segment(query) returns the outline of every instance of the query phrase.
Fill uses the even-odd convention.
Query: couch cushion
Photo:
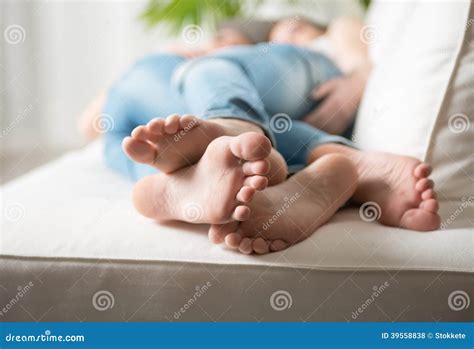
[[[360,35],[373,31],[367,36],[375,66],[368,83],[358,116],[354,138],[363,149],[374,149],[410,155],[431,162],[434,167],[434,175],[442,199],[451,200],[469,199],[474,193],[473,181],[474,177],[473,168],[474,129],[472,125],[474,114],[474,106],[472,102],[474,83],[473,7],[470,1],[434,2],[419,1],[403,2],[376,1],[368,17],[369,24]]]

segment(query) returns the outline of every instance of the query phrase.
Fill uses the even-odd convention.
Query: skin
[[[150,133],[133,132],[129,140],[124,141],[124,149],[133,160],[161,168],[168,162],[173,162],[174,170],[166,174],[147,177],[136,184],[134,191],[134,205],[145,216],[159,220],[180,220],[194,223],[185,216],[185,207],[196,202],[203,212],[198,222],[211,224],[208,236],[213,243],[225,243],[229,248],[236,249],[243,253],[256,253],[261,254],[284,249],[310,236],[316,228],[323,224],[350,198],[356,203],[376,202],[380,209],[380,224],[421,231],[435,230],[439,227],[438,204],[432,181],[428,177],[431,171],[429,165],[410,157],[378,152],[363,152],[338,144],[325,144],[317,147],[312,151],[309,166],[288,180],[280,175],[280,159],[273,149],[254,158],[242,155],[266,146],[254,146],[260,142],[265,143],[262,132],[247,132],[255,130],[256,126],[248,122],[224,119],[217,122],[224,132],[234,132],[238,126],[240,134],[230,133],[223,136],[214,132],[214,120],[202,120],[200,133],[190,131],[184,136],[189,144],[199,144],[203,138],[201,132],[216,138],[207,146],[190,148],[185,143],[177,142],[172,149],[167,145],[161,153],[159,144],[166,144],[164,140],[177,134],[191,121],[191,116],[181,116],[172,115],[158,128],[160,132],[146,130]],[[268,229],[260,229],[282,206],[283,201],[298,192],[298,204],[293,205]],[[246,164],[263,160],[270,165],[269,173],[262,170],[245,171]],[[259,193],[264,186],[250,183],[245,176],[272,179],[271,187]],[[194,158],[195,163],[185,165],[174,162],[176,156],[168,157],[167,150],[173,154],[183,154],[188,160]],[[239,194],[241,189],[249,185],[253,191],[248,194]],[[192,196],[193,188],[198,188],[203,195]],[[237,206],[245,206],[245,212],[236,212]],[[192,155],[195,149],[200,149],[201,155]],[[155,128],[153,120],[146,127]],[[155,160],[162,155],[163,164]],[[289,229],[296,223],[299,229]],[[242,160],[250,159],[242,165]],[[214,213],[218,207],[220,214]],[[236,162],[229,159],[241,159]]]
[[[302,19],[292,17],[280,21],[275,25],[270,34],[270,41],[278,43],[289,43],[304,47],[310,46],[313,41],[324,35],[333,47],[335,63],[341,68],[345,75],[339,78],[333,79],[323,83],[312,91],[312,97],[321,102],[318,107],[302,119],[317,128],[331,134],[342,134],[352,121],[363,94],[363,91],[372,67],[369,58],[367,44],[360,39],[360,33],[364,26],[359,20],[348,17],[340,17],[331,22],[326,30],[320,29],[310,22]]]

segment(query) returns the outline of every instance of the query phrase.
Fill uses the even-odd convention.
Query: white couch
[[[369,16],[371,48],[376,67],[372,75],[359,113],[355,136],[361,147],[408,154],[432,162],[441,202],[442,230],[430,233],[421,233],[364,222],[356,209],[343,210],[305,241],[285,251],[264,256],[245,256],[208,243],[204,227],[187,225],[161,226],[134,213],[129,198],[131,184],[104,168],[101,159],[101,143],[94,144],[79,152],[71,153],[4,186],[1,191],[2,217],[0,255],[0,308],[0,319],[9,321],[367,321],[472,321],[473,272],[474,202],[473,142],[474,26],[472,22],[474,7],[469,1],[437,2],[414,1],[410,2],[375,2]]]

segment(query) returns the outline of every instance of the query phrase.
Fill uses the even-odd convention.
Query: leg
[[[335,154],[325,156],[293,176],[285,182],[257,194],[250,205],[252,216],[246,222],[233,222],[221,225],[212,225],[209,231],[209,236],[212,242],[217,243],[225,242],[228,247],[235,249],[239,249],[242,253],[249,254],[253,252],[260,254],[281,250],[307,238],[320,226],[329,220],[334,214],[352,195],[356,189],[357,177],[356,171],[350,160],[343,156]]]
[[[230,49],[210,57],[204,57],[191,61],[178,69],[175,73],[173,79],[176,90],[192,113],[206,120],[199,120],[190,116],[181,118],[177,115],[171,116],[166,120],[153,120],[146,126],[139,126],[124,143],[124,149],[133,160],[153,166],[164,172],[169,173],[198,162],[210,142],[220,136],[235,136],[247,132],[265,132],[275,145],[269,111],[288,113],[296,118],[304,116],[314,105],[314,101],[307,97],[301,102],[302,96],[308,96],[312,88],[320,82],[337,75],[338,71],[325,57],[307,50],[287,45],[273,45],[266,53],[262,51],[263,46],[256,47],[252,46]],[[285,178],[286,167],[275,151],[270,157],[273,169],[278,169],[269,184],[279,183]]]
[[[386,225],[421,231],[429,231],[438,229],[440,224],[440,218],[437,213],[439,205],[433,187],[435,183],[427,178],[432,170],[428,165],[411,157],[379,152],[364,152],[339,144],[324,144],[315,148],[311,153],[310,162],[328,154],[344,154],[352,160],[358,172],[359,182],[353,198],[354,202],[361,204],[369,202],[376,203],[380,208],[380,222]]]
[[[135,180],[149,174],[156,173],[156,169],[138,163],[129,159],[122,149],[122,140],[138,125],[146,123],[154,117],[167,115],[174,112],[184,113],[186,110],[183,104],[170,88],[170,81],[173,71],[184,62],[184,58],[174,55],[160,54],[146,57],[138,62],[108,91],[106,101],[101,115],[103,124],[107,124],[105,128],[105,161],[109,167],[130,179]],[[129,142],[130,151],[136,150],[138,157],[140,152],[140,143]],[[132,145],[136,146],[134,150]]]

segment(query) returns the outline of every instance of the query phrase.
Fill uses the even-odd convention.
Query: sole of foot
[[[438,229],[440,225],[440,218],[438,214],[439,205],[434,187],[434,182],[428,178],[432,170],[428,164],[410,157],[379,153],[368,154],[367,166],[360,177],[360,185],[354,196],[354,201],[360,204],[374,202],[380,207],[380,217],[379,222],[385,225],[420,231],[432,231]],[[386,163],[382,168],[376,165]],[[376,173],[380,171],[381,175]]]
[[[236,120],[229,121],[232,123],[231,127],[226,127],[224,122],[220,119],[207,120],[203,120],[191,115],[181,115],[174,114],[165,118],[156,118],[152,120],[146,125],[142,125],[137,127],[132,131],[131,136],[124,139],[122,145],[124,152],[133,160],[139,163],[147,164],[165,173],[171,173],[179,169],[195,164],[201,157],[204,153],[208,145],[215,139],[222,136],[234,136],[252,130],[248,129],[250,127],[259,128],[248,123],[242,124],[242,121]]]
[[[225,242],[226,246],[246,254],[264,254],[283,250],[294,244],[307,238],[320,226],[329,220],[335,213],[353,194],[357,185],[357,172],[351,161],[344,156],[335,154],[322,157],[283,183],[269,188],[262,192],[257,194],[250,205],[251,213],[250,218],[244,222],[234,222],[218,225],[211,225],[209,232],[209,238],[213,243],[218,244]]]
[[[264,135],[253,132],[248,132],[235,137],[225,136],[217,138],[210,143],[198,163],[169,174],[161,174],[145,177],[136,184],[133,191],[133,201],[136,209],[144,216],[160,221],[178,220],[193,223],[223,224],[232,220],[241,221],[248,219],[250,212],[248,205],[252,200],[256,192],[265,189],[268,183],[267,174],[269,170],[269,164],[267,158],[272,149],[270,141]]]

